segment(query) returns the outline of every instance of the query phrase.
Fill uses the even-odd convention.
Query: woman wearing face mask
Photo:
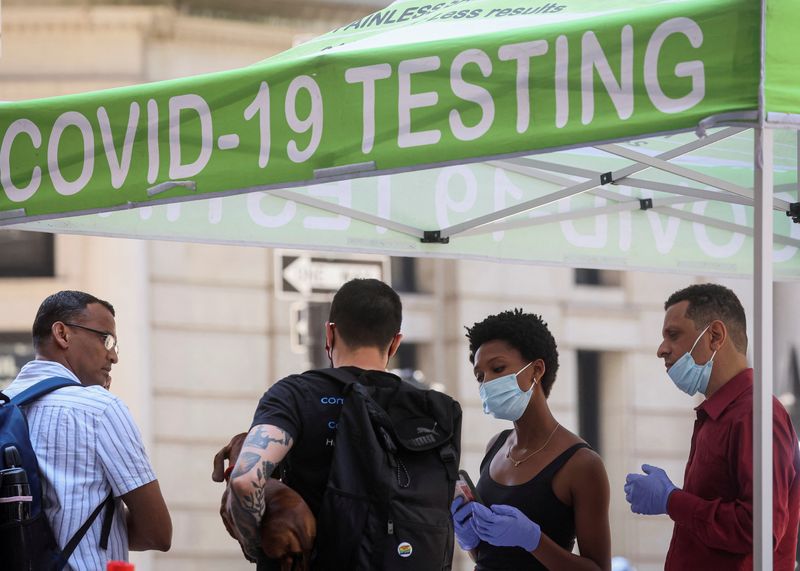
[[[609,570],[611,566],[608,514],[610,489],[602,459],[579,437],[560,425],[549,409],[547,399],[558,369],[558,354],[555,341],[541,317],[518,309],[490,316],[467,329],[471,359],[485,413],[512,422],[514,426],[489,440],[476,488],[483,504],[456,497],[452,508],[456,538],[461,548],[470,552],[478,571],[501,570]],[[577,538],[580,555],[571,553]]]

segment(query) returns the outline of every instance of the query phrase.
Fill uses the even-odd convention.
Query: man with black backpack
[[[61,291],[46,298],[39,308],[33,326],[33,342],[37,358],[23,366],[16,379],[0,395],[0,484],[5,491],[6,475],[12,475],[19,492],[14,499],[31,502],[0,521],[0,567],[7,571],[68,569],[94,571],[105,569],[108,560],[128,560],[128,550],[169,550],[172,532],[171,520],[154,473],[129,410],[120,399],[109,392],[112,366],[119,360],[114,308],[107,302],[80,291]]]
[[[301,495],[317,519],[317,532],[311,568],[316,569],[441,571],[452,568],[453,536],[449,505],[452,501],[460,454],[461,409],[455,400],[439,392],[417,388],[385,370],[400,344],[402,309],[398,294],[387,285],[375,279],[355,279],[343,285],[333,298],[329,320],[325,325],[326,347],[332,367],[283,378],[269,389],[260,400],[253,423],[230,476],[229,512],[245,554],[263,570],[271,568],[261,550],[259,529],[265,514],[264,489],[269,478],[280,473],[283,481]]]

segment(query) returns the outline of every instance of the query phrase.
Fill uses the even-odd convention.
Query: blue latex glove
[[[673,490],[679,489],[671,481],[663,469],[651,465],[643,464],[642,469],[646,475],[638,474],[627,474],[625,487],[626,499],[631,505],[632,512],[641,514],[650,515],[666,514],[668,499]]]
[[[492,505],[491,509],[476,502],[472,502],[473,524],[480,539],[495,546],[512,547],[521,547],[529,552],[534,551],[539,545],[541,537],[541,531],[540,526],[533,522],[518,509],[509,505]]]
[[[476,548],[480,542],[480,540],[473,526],[472,502],[467,502],[463,496],[457,496],[453,501],[450,508],[454,523],[454,528],[455,536],[461,548],[466,551],[469,551]]]

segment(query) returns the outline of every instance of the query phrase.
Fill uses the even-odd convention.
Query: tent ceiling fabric
[[[725,275],[752,274],[752,131],[724,127],[699,140],[693,133],[639,140],[629,144],[583,148],[514,159],[492,161],[268,191],[30,223],[16,227],[45,231],[190,241],[381,253],[410,256],[443,256],[620,269],[643,269]],[[800,226],[785,216],[789,203],[798,201],[796,180],[797,136],[793,130],[776,132],[774,223],[774,257],[776,278],[800,278]],[[425,232],[436,231],[449,242],[423,243]],[[634,157],[677,172],[670,172],[618,156],[633,153]],[[609,172],[613,182],[601,185],[600,176]]]
[[[798,83],[786,20],[800,14],[792,0],[773,0],[767,19],[766,82],[761,86],[761,7],[749,0],[578,0],[521,6],[511,0],[451,0],[437,3],[404,0],[251,67],[221,73],[57,98],[0,104],[0,224],[33,230],[428,256],[469,257],[604,268],[645,269],[737,275],[752,274],[753,182],[753,124],[760,111],[781,126],[797,126]],[[775,132],[774,262],[777,278],[800,278],[800,231],[785,214],[797,199],[797,136],[789,129]]]

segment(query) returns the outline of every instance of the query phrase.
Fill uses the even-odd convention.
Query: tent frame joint
[[[646,198],[644,199],[640,199],[639,202],[640,206],[640,210],[645,211],[653,208],[653,199],[651,198]]]
[[[611,171],[607,171],[609,172],[601,173],[600,178],[600,185],[605,185],[614,183],[614,180],[613,175]]]
[[[424,230],[422,239],[420,238],[421,243],[431,243],[448,244],[450,239],[449,236],[441,236],[441,230]]]
[[[800,224],[800,202],[793,202],[795,203],[790,203],[786,215],[792,218],[793,222]]]

